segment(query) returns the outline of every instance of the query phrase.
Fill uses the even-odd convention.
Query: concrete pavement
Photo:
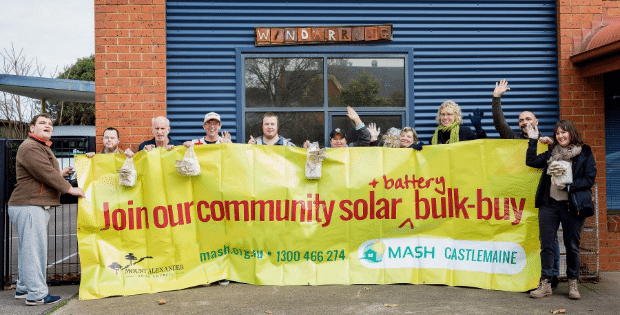
[[[67,285],[63,286],[49,286],[49,293],[53,295],[61,296],[61,301],[52,305],[30,306],[25,305],[25,299],[15,299],[15,289],[0,291],[0,314],[24,315],[29,314],[46,314],[50,312],[55,308],[74,297],[77,297],[79,286],[77,285]]]
[[[620,312],[620,272],[602,272],[599,283],[585,282],[580,284],[581,300],[577,301],[567,299],[568,283],[563,281],[551,297],[539,299],[531,299],[527,293],[518,293],[436,285],[390,285],[280,286],[257,286],[238,283],[232,283],[227,286],[213,285],[160,293],[82,301],[76,298],[69,300],[67,304],[54,311],[52,315],[67,314],[261,314],[376,314],[551,314],[550,311],[564,309],[567,314],[616,314]],[[38,308],[24,306],[23,301],[17,302],[3,290],[0,295],[2,303],[2,313],[23,314],[46,311]],[[67,286],[67,297],[77,292],[77,286]],[[50,287],[50,293],[64,295],[58,287]],[[165,300],[165,304],[159,305],[159,300]],[[8,301],[9,309],[4,307]],[[11,297],[10,302],[6,297]]]

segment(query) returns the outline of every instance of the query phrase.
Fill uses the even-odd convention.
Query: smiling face
[[[446,127],[450,125],[455,122],[456,117],[456,113],[451,109],[447,107],[445,107],[441,110],[440,117],[442,126]]]
[[[560,146],[565,147],[569,146],[571,142],[571,137],[569,132],[560,127],[561,128],[557,128],[555,135],[555,137],[557,141]]]
[[[155,119],[153,122],[152,128],[152,132],[156,141],[159,142],[164,142],[168,137],[168,133],[169,135],[170,128],[169,124],[165,121],[161,119]]]
[[[103,142],[104,148],[106,152],[114,152],[118,149],[119,140],[117,132],[114,130],[105,130],[103,136]]]
[[[270,116],[268,117],[264,117],[263,119],[263,123],[262,127],[263,133],[264,138],[269,139],[273,139],[278,133],[278,121],[277,117],[274,117]]]
[[[338,133],[336,134],[335,134],[333,138],[330,139],[330,144],[331,148],[341,148],[346,147],[347,142],[345,137],[342,134]]]
[[[46,141],[50,140],[53,130],[53,125],[52,121],[48,118],[44,117],[38,117],[35,123],[35,124],[30,126],[30,132],[36,136],[36,137]]]
[[[206,133],[206,138],[210,141],[214,141],[218,139],[219,135],[218,136],[219,131],[221,128],[221,123],[216,119],[211,119],[209,120],[203,124],[203,128],[205,129]]]
[[[538,121],[532,112],[527,111],[523,111],[519,116],[519,127],[520,129],[523,133],[527,133],[527,129],[528,123],[532,125],[532,126],[536,126],[538,125]]]
[[[406,148],[412,145],[414,141],[414,136],[412,131],[404,131],[400,133],[400,138],[401,148]]]

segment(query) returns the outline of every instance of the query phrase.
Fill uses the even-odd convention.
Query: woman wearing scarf
[[[565,120],[561,120],[556,123],[553,134],[553,143],[546,152],[536,155],[539,134],[537,128],[530,126],[528,130],[529,144],[526,155],[526,166],[543,169],[535,199],[535,207],[539,208],[539,227],[541,247],[541,278],[538,288],[530,292],[530,297],[537,298],[552,295],[551,282],[555,248],[555,238],[560,222],[563,228],[563,239],[566,249],[567,277],[569,281],[569,299],[580,299],[578,288],[580,261],[579,250],[580,236],[586,217],[593,214],[581,212],[569,204],[569,196],[579,204],[587,203],[592,205],[591,188],[594,184],[597,171],[595,161],[590,147],[584,144],[578,131],[572,122]],[[563,161],[569,162],[570,170],[566,170],[565,174],[572,173],[572,184],[557,184],[555,179],[549,174],[548,169],[554,170]]]
[[[451,100],[448,100],[441,104],[438,110],[436,119],[439,125],[436,130],[430,142],[432,145],[454,143],[461,141],[474,140],[477,138],[475,133],[469,128],[461,125],[463,121],[462,118],[462,111],[458,104]]]

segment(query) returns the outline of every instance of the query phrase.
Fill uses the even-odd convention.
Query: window
[[[616,71],[605,74],[604,80],[605,102],[605,125],[606,165],[606,190],[607,212],[608,216],[612,214],[616,215],[620,214],[620,121],[620,92],[618,94],[617,83],[620,78],[620,71]],[[583,140],[588,141],[588,139]]]
[[[354,127],[347,116],[346,107],[352,106],[365,124],[374,123],[384,132],[391,127],[401,128],[408,118],[407,95],[407,58],[406,54],[356,55],[357,56],[332,54],[310,55],[265,55],[245,54],[242,59],[243,63],[243,97],[244,133],[245,143],[252,136],[256,137],[262,135],[262,117],[267,111],[278,114],[280,135],[293,141],[296,145],[301,146],[305,140],[316,141],[324,145],[328,142],[329,131],[337,127],[350,131]],[[347,132],[348,142],[355,141],[350,137],[354,132]]]

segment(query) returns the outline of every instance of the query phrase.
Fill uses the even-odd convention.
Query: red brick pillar
[[[560,118],[572,120],[579,130],[586,143],[592,147],[596,161],[598,171],[597,177],[599,196],[598,202],[600,211],[599,221],[600,241],[600,270],[620,270],[620,241],[618,232],[607,231],[607,219],[605,173],[605,130],[604,75],[585,77],[579,73],[579,69],[572,64],[569,58],[573,53],[577,52],[582,41],[593,29],[601,25],[608,17],[620,15],[620,1],[612,0],[559,0],[557,4],[558,23]]]
[[[152,138],[151,129],[151,118],[166,115],[166,47],[165,0],[95,0],[95,18],[96,122],[98,136],[108,127],[115,127],[119,129],[122,150],[130,146],[135,152],[142,141]],[[101,138],[96,141],[98,150],[102,149]]]

